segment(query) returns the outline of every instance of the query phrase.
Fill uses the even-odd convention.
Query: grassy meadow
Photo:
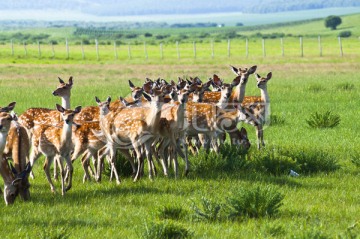
[[[74,77],[71,102],[72,107],[95,105],[95,95],[103,100],[110,95],[113,99],[130,94],[127,82],[130,78],[135,85],[140,85],[146,77],[155,79],[161,77],[168,80],[180,77],[197,76],[204,80],[216,73],[228,83],[235,77],[228,65],[240,67],[258,66],[257,73],[262,76],[271,71],[274,75],[267,85],[271,101],[272,123],[263,131],[267,147],[259,152],[256,148],[256,135],[252,126],[246,125],[252,146],[246,155],[240,154],[238,150],[225,145],[219,154],[201,152],[198,156],[191,156],[191,171],[188,177],[182,176],[176,180],[172,174],[167,179],[160,174],[152,182],[145,177],[135,184],[125,169],[121,175],[122,185],[117,185],[105,175],[101,183],[90,182],[82,183],[83,170],[79,161],[75,161],[73,187],[63,198],[59,192],[60,182],[55,183],[59,193],[52,194],[42,169],[43,157],[34,166],[35,180],[30,180],[32,200],[28,202],[17,200],[13,206],[3,206],[0,215],[3,225],[0,229],[0,238],[159,238],[157,231],[168,230],[168,235],[180,234],[179,238],[360,238],[360,233],[360,166],[358,143],[360,130],[359,81],[360,55],[357,38],[351,38],[344,41],[344,57],[339,56],[337,39],[325,37],[326,41],[336,41],[328,48],[324,48],[323,57],[318,56],[317,39],[312,39],[314,47],[306,49],[304,57],[299,56],[298,39],[294,39],[294,54],[280,55],[279,39],[271,39],[267,44],[279,47],[275,52],[268,51],[266,57],[262,56],[261,41],[255,40],[250,54],[246,58],[243,46],[237,46],[231,56],[227,57],[227,43],[222,43],[223,50],[212,59],[208,50],[199,46],[197,58],[192,57],[192,43],[187,45],[181,58],[177,60],[176,49],[169,57],[165,48],[163,60],[158,56],[145,59],[143,45],[138,46],[139,56],[129,59],[126,47],[116,61],[113,54],[113,46],[100,46],[110,50],[97,61],[95,51],[83,61],[80,46],[72,46],[70,58],[66,59],[65,51],[52,60],[50,48],[43,51],[42,58],[38,58],[36,46],[24,58],[22,48],[17,49],[14,56],[9,55],[9,45],[0,45],[0,105],[4,106],[13,101],[17,102],[15,111],[20,114],[29,107],[53,107],[61,101],[50,94],[58,84],[57,76],[67,81],[70,75]],[[273,190],[284,196],[277,212],[267,216],[241,216],[233,219],[226,216],[230,198],[234,198],[243,190],[256,190],[256,188]],[[330,111],[341,118],[340,124],[333,128],[318,129],[310,127],[307,122],[315,112],[322,113]],[[246,95],[260,95],[255,78],[252,74],[247,85]],[[299,177],[289,177],[290,168],[299,173]],[[158,47],[149,47],[148,52],[160,52]],[[194,208],[200,209],[208,217],[202,216]],[[183,163],[180,159],[180,168],[183,173]],[[126,162],[122,168],[129,167]]]

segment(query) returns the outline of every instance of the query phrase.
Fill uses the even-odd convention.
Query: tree
[[[336,16],[330,15],[332,16],[328,16],[325,20],[325,25],[327,28],[331,28],[331,30],[336,30],[336,27],[342,23],[342,19],[338,16]]]

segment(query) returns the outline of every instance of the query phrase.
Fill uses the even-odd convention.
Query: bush
[[[267,173],[276,176],[287,174],[291,171],[289,170],[299,171],[300,168],[297,162],[291,156],[281,154],[279,150],[275,149],[267,149],[269,148],[263,150],[251,152],[251,154],[249,154],[250,166],[249,166],[253,171]]]
[[[196,220],[203,220],[212,222],[217,221],[221,219],[220,215],[221,205],[215,201],[215,202],[205,197],[201,198],[200,206],[198,206],[193,202],[190,208],[194,211],[193,218]]]
[[[192,234],[189,230],[181,226],[170,221],[166,221],[162,222],[154,222],[145,225],[145,229],[143,233],[142,234],[141,238],[148,239],[176,239],[189,238],[193,235]]]
[[[344,83],[339,84],[335,87],[337,87],[337,89],[344,91],[351,91],[355,89],[355,88],[354,84],[353,84],[346,82]]]
[[[340,168],[337,158],[331,154],[321,150],[307,149],[303,148],[301,149],[290,149],[292,150],[281,149],[280,152],[281,154],[293,158],[297,163],[299,172],[304,173],[330,172]]]
[[[355,166],[360,168],[360,154],[359,152],[355,152],[357,153],[353,153],[350,157],[350,160]]]
[[[311,115],[309,119],[307,120],[306,121],[310,127],[315,128],[333,128],[339,125],[339,124],[341,120],[339,115],[337,114],[335,114],[330,111],[327,111],[323,113],[316,112],[312,114]]]
[[[169,205],[167,206],[163,206],[163,207],[158,209],[158,213],[157,214],[160,219],[171,219],[176,220],[180,219],[184,217],[185,213],[184,209],[180,206]]]
[[[274,188],[270,186],[265,186],[267,187],[242,188],[235,192],[233,196],[227,198],[227,215],[229,219],[237,219],[245,217],[255,218],[266,217],[271,217],[277,214],[280,208],[283,204],[282,203],[284,196],[280,193]]]
[[[132,169],[131,165],[127,159],[119,153],[117,153],[116,156],[117,158],[115,164],[116,169],[118,173],[119,177],[127,177],[132,176]],[[111,168],[107,161],[108,160],[104,160],[105,165],[104,168],[104,175],[110,177],[111,173]]]
[[[270,123],[271,126],[278,125],[284,125],[286,121],[284,116],[279,115],[271,114],[271,118]]]
[[[147,37],[151,37],[154,36],[150,33],[145,33],[144,36]]]
[[[352,35],[351,31],[343,31],[339,33],[338,36],[341,37],[346,38],[351,36]]]

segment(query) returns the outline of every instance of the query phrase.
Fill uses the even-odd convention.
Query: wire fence
[[[22,43],[11,41],[7,44],[0,45],[0,57],[6,58],[10,57],[21,58],[58,59],[99,60],[150,59],[162,59],[215,58],[220,58],[237,56],[248,57],[270,57],[274,56],[287,57],[316,57],[337,56],[342,57],[356,55],[360,55],[360,39],[356,38],[331,38],[329,37],[323,38],[319,36],[317,38],[291,37],[287,38],[265,39],[233,39],[225,41],[213,41],[204,42],[199,40],[189,43],[183,43],[179,42],[171,43],[147,44],[146,42],[134,44],[118,44],[114,41],[100,42],[95,38],[94,44],[71,44],[65,38],[65,46],[61,44],[45,44],[40,42],[29,44],[23,41]]]

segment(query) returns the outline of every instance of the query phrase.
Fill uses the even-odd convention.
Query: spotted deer
[[[4,200],[7,205],[13,204],[18,194],[25,200],[29,199],[29,185],[27,180],[29,173],[30,169],[29,165],[26,165],[26,156],[24,161],[21,160],[25,158],[21,156],[26,153],[26,146],[28,142],[26,137],[21,143],[20,133],[22,133],[27,136],[26,131],[20,131],[18,138],[13,133],[13,123],[15,119],[16,121],[16,117],[8,112],[14,109],[16,103],[12,101],[8,106],[4,107],[0,107],[0,175],[2,176],[4,183]],[[17,169],[10,164],[9,166],[6,153],[8,153],[10,145],[13,147],[11,150],[13,154],[12,157],[15,165]]]
[[[73,167],[71,161],[71,152],[73,151],[72,134],[72,128],[73,122],[75,115],[81,111],[81,106],[76,107],[74,110],[68,110],[57,104],[56,103],[56,108],[61,114],[63,121],[61,126],[45,125],[46,124],[37,125],[34,129],[32,144],[32,150],[30,156],[30,163],[32,167],[35,162],[42,154],[46,156],[44,167],[46,177],[50,185],[51,191],[55,193],[55,188],[51,179],[50,174],[50,167],[55,157],[58,157],[60,161],[59,165],[61,178],[61,192],[63,196],[72,186],[72,179]],[[64,179],[65,175],[62,163],[63,159],[66,161],[67,169],[67,173],[69,176],[68,185],[65,187]]]
[[[228,102],[241,103],[243,102],[245,95],[246,85],[248,81],[248,77],[252,74],[254,74],[257,68],[257,66],[255,65],[249,68],[243,68],[245,69],[238,68],[231,66],[231,70],[241,79],[238,79],[239,83],[232,92],[231,94]],[[203,102],[214,103],[218,103],[221,97],[221,92],[205,92],[203,98]]]
[[[270,98],[267,89],[267,83],[272,77],[272,72],[269,72],[266,77],[261,77],[260,75],[256,74],[257,83],[257,87],[260,89],[261,93],[260,102],[256,98],[255,102],[249,102],[244,105],[246,116],[245,122],[255,126],[256,130],[257,140],[257,148],[259,149],[265,145],[263,137],[263,126],[269,123],[270,117]]]
[[[234,125],[236,126],[238,122],[245,119],[244,111],[242,107],[237,108],[231,111],[225,111],[221,109],[217,106],[212,104],[204,103],[188,103],[186,109],[187,126],[186,127],[186,135],[191,136],[202,134],[206,135],[209,140],[207,143],[203,142],[204,146],[208,151],[210,143],[215,152],[218,152],[217,136],[218,132],[227,132],[238,129],[233,127],[227,127],[230,125]],[[245,141],[248,141],[246,135]]]
[[[165,162],[167,158],[167,152],[170,145],[170,157],[174,164],[175,177],[179,176],[178,175],[178,171],[177,154],[184,159],[185,163],[185,175],[187,175],[189,171],[188,151],[185,142],[184,128],[185,116],[185,109],[188,98],[190,92],[187,90],[181,90],[177,91],[174,87],[172,90],[178,92],[172,97],[172,101],[168,104],[164,104],[163,109],[161,113],[160,126],[159,132],[162,138],[162,140],[159,145],[158,150],[159,154],[162,158],[164,173],[167,176],[167,166]],[[180,146],[184,147],[184,153],[183,151]]]
[[[159,124],[161,113],[161,106],[165,95],[169,93],[165,87],[159,90],[154,87],[154,82],[149,81],[142,86],[144,90],[151,98],[150,107],[142,107],[124,108],[114,112],[110,111],[105,115],[100,118],[100,126],[107,140],[106,150],[103,153],[99,158],[102,158],[104,154],[106,155],[110,153],[112,168],[115,161],[115,152],[116,148],[134,148],[138,162],[138,169],[133,181],[136,181],[140,178],[143,166],[143,152],[144,150],[148,161],[149,174],[149,178],[152,179],[154,174],[153,169],[151,146],[152,142],[158,134],[159,130]],[[118,184],[120,181],[115,169],[115,176]],[[96,170],[100,170],[101,166],[99,164]]]
[[[21,125],[25,127],[28,133],[30,141],[32,137],[33,128],[37,124],[53,124],[55,125],[62,121],[59,112],[53,109],[43,108],[28,108],[24,113],[19,116],[18,121]],[[71,91],[73,84],[73,78],[71,75],[67,84],[59,76],[58,78],[60,83],[56,89],[51,93],[55,96],[61,97],[62,103],[62,107],[66,109],[70,109],[70,103]]]

